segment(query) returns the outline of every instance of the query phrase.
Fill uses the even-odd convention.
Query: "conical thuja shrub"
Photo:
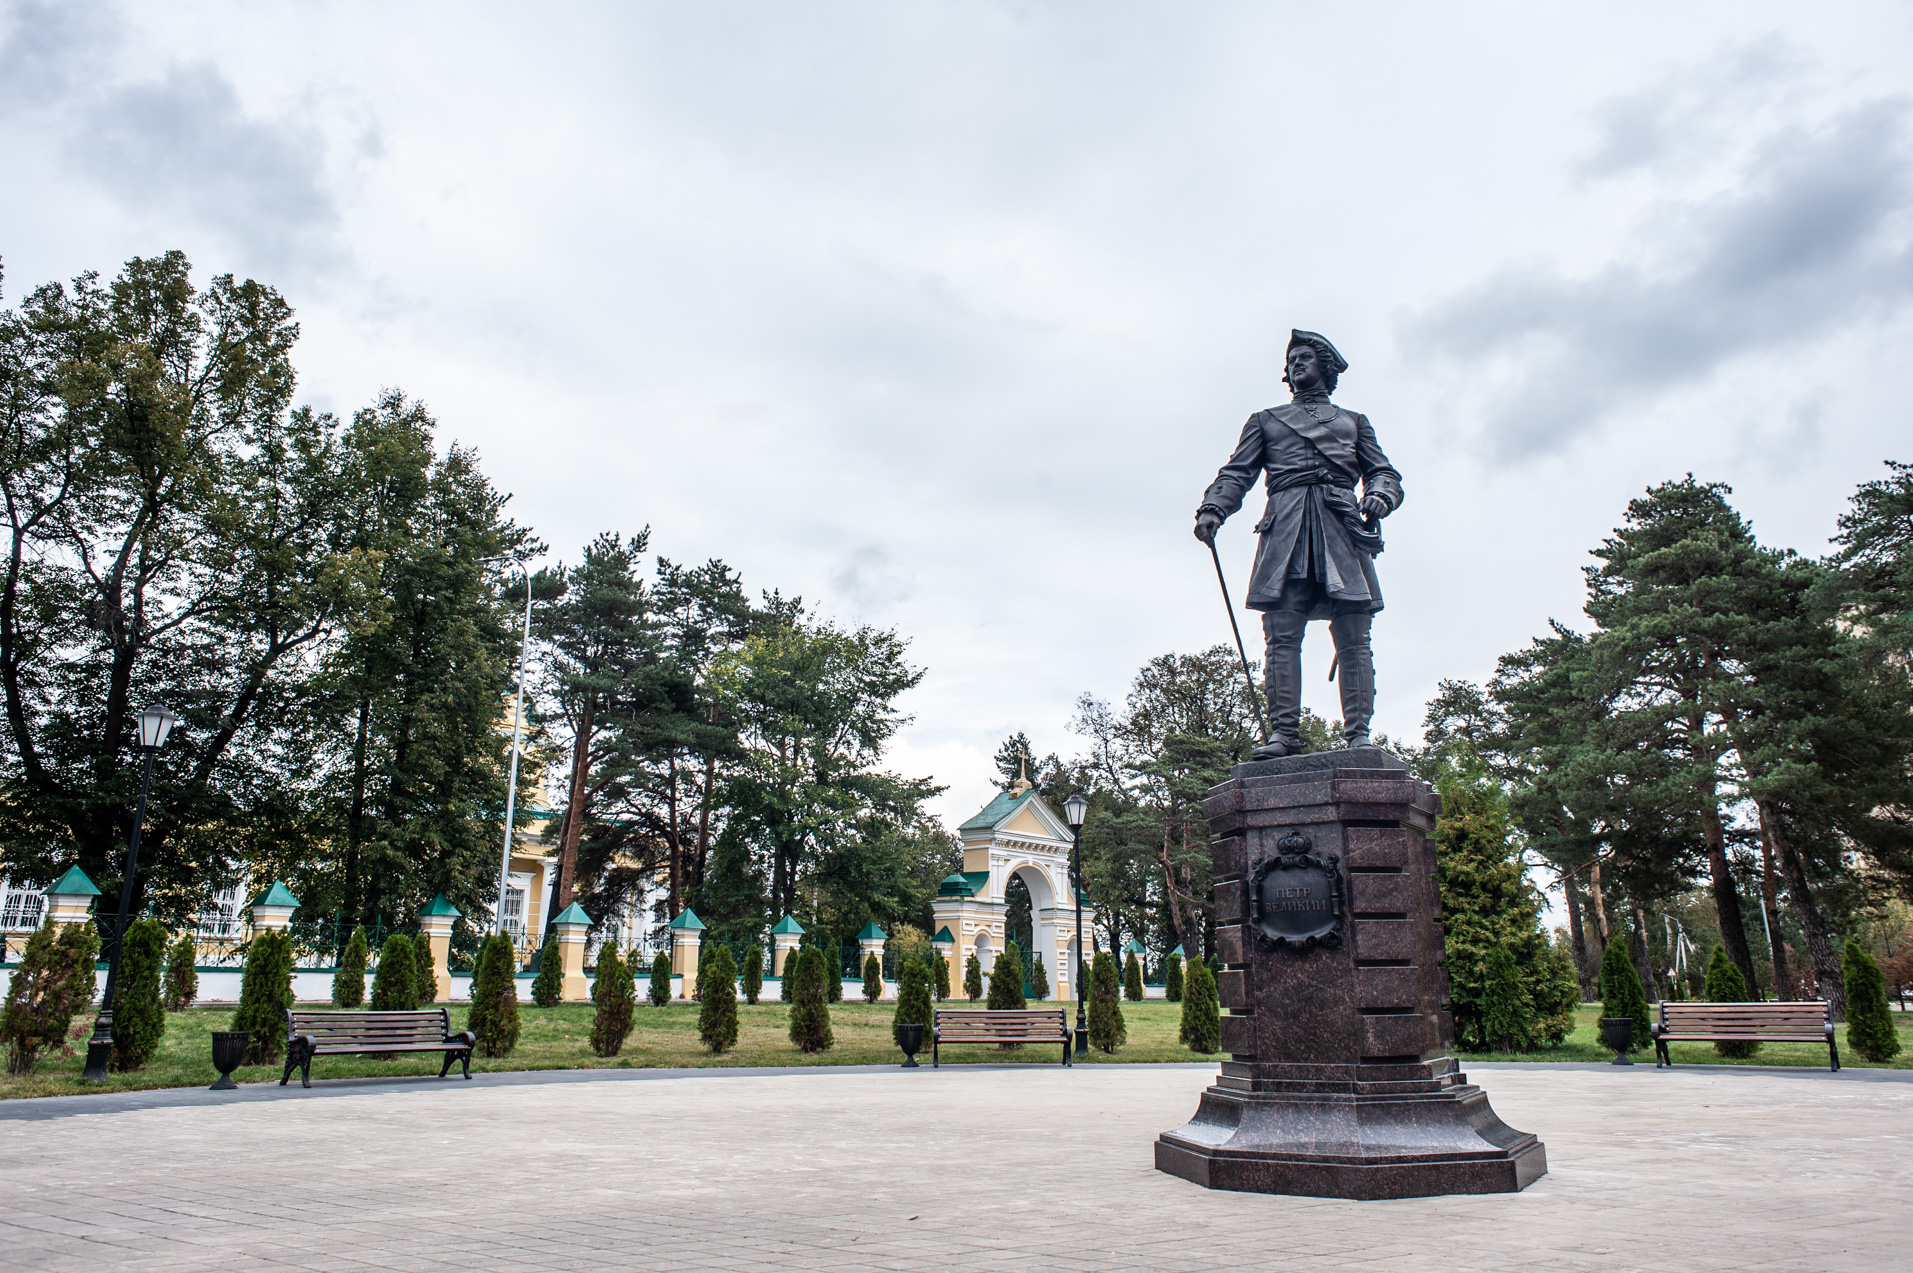
[[[1739,970],[1727,956],[1723,946],[1716,945],[1708,963],[1705,986],[1708,1002],[1733,1003],[1748,1001],[1746,986]],[[1715,1042],[1714,1047],[1720,1056],[1735,1059],[1746,1059],[1756,1055],[1761,1043],[1751,1040]],[[1621,944],[1617,941],[1608,949],[1613,950]],[[1606,972],[1604,959],[1603,977],[1605,982]],[[1631,958],[1627,964],[1632,967]]]
[[[736,970],[728,946],[717,942],[709,960],[708,976],[704,978],[705,991],[699,1009],[699,1036],[705,1047],[713,1054],[721,1054],[735,1045],[738,1035],[738,1018],[736,998]]]
[[[1203,964],[1195,963],[1190,966],[1189,974],[1184,986],[1179,1037],[1193,1051],[1206,1056],[1220,1050],[1220,1012],[1216,979]]]
[[[1884,1063],[1897,1056],[1901,1049],[1886,997],[1884,976],[1873,957],[1855,942],[1849,941],[1845,946],[1842,963],[1844,983],[1847,995],[1847,1040],[1849,1047],[1872,1063]]]
[[[368,939],[363,925],[356,925],[340,955],[338,966],[335,970],[331,997],[334,1005],[341,1008],[358,1008],[365,1002],[365,975],[369,954]]]
[[[416,965],[411,938],[402,934],[388,936],[382,946],[373,982],[370,1007],[377,1011],[409,1010],[415,1006],[417,997],[415,987]]]
[[[620,958],[615,941],[607,941],[599,953],[594,996],[594,1012],[590,1038],[591,1050],[600,1057],[610,1057],[619,1054],[632,1025],[635,996],[634,981],[627,964]]]
[[[789,1038],[806,1054],[828,1050],[833,1042],[827,999],[826,955],[815,947],[804,947],[792,959],[797,969],[793,979],[792,1004],[789,1016]]]
[[[1635,1020],[1629,1050],[1640,1050],[1651,1045],[1648,1003],[1626,943],[1618,934],[1604,949],[1601,965],[1600,980],[1603,1017],[1628,1017]]]
[[[521,1029],[518,1007],[516,976],[516,951],[511,938],[503,934],[494,934],[483,941],[476,961],[471,990],[471,1005],[467,1027],[476,1037],[478,1054],[487,1057],[503,1057],[515,1049]]]

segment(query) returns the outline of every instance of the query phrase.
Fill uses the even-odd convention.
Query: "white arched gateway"
[[[1070,998],[1077,911],[1069,890],[1069,856],[1074,840],[1066,823],[1042,801],[1024,778],[1019,780],[958,829],[964,853],[962,870],[945,878],[933,903],[938,945],[953,945],[952,966],[953,991],[960,986],[965,960],[976,952],[987,976],[993,956],[1005,947],[1006,891],[1012,878],[1019,878],[1030,893],[1033,953],[1040,953],[1050,978],[1052,997]],[[1093,912],[1085,900],[1081,919],[1086,927],[1093,923]]]

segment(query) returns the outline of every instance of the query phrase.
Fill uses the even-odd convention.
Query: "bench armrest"
[[[469,1030],[447,1035],[446,1043],[454,1043],[462,1041],[468,1049],[474,1049],[477,1041],[474,1032]]]

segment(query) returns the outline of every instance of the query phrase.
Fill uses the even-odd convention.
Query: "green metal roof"
[[[695,914],[693,910],[687,907],[680,915],[671,921],[667,928],[675,930],[687,930],[698,931],[703,930],[707,927]]]
[[[866,924],[856,937],[860,941],[873,940],[880,941],[887,940],[887,934],[872,921]]]
[[[1126,944],[1124,948],[1126,953],[1147,954],[1146,948],[1132,937]]]
[[[300,901],[288,891],[281,881],[275,880],[268,890],[253,902],[254,906],[299,907]]]
[[[1187,958],[1184,948],[1180,943],[1168,954],[1185,959]]]
[[[421,916],[459,916],[463,913],[449,902],[441,891],[422,911]]]
[[[553,919],[553,924],[568,923],[576,923],[589,925],[592,921],[590,916],[574,901]]]
[[[939,885],[938,896],[972,896],[981,890],[988,881],[989,872],[961,872],[949,874]]]
[[[47,895],[67,895],[98,896],[101,892],[76,864],[68,870],[58,881],[47,889]]]
[[[949,943],[954,944],[956,940],[950,931],[947,925],[944,925],[932,939],[933,943]]]
[[[1035,796],[1034,788],[1020,796],[1015,796],[1006,790],[1001,792],[979,813],[960,825],[959,830],[990,829],[1011,815]]]
[[[774,934],[792,934],[801,935],[806,931],[794,918],[794,916],[787,914],[770,930]]]

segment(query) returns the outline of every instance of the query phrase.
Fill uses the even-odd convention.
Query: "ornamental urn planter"
[[[906,1023],[898,1026],[897,1030],[898,1044],[907,1056],[902,1068],[921,1068],[915,1058],[916,1054],[921,1048],[925,1026],[920,1023]]]
[[[1635,1064],[1627,1054],[1631,1047],[1634,1022],[1633,1017],[1604,1017],[1600,1019],[1604,1044],[1616,1053],[1612,1065],[1630,1065]]]
[[[250,1031],[215,1031],[211,1037],[212,1060],[220,1076],[210,1090],[217,1091],[236,1090],[238,1086],[231,1078],[231,1074],[244,1060],[251,1038]]]

